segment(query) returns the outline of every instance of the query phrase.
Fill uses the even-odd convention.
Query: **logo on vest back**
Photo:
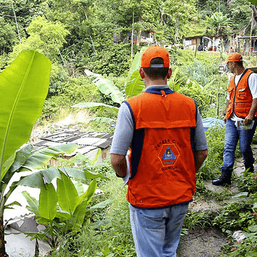
[[[170,166],[175,165],[180,155],[180,154],[175,144],[163,144],[158,157],[162,163],[163,166]]]

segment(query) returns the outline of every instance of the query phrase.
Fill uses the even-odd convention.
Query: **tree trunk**
[[[0,219],[0,257],[8,257],[8,253],[7,255],[5,248],[4,231],[3,220],[3,215]]]
[[[14,7],[13,2],[12,3],[12,8],[15,20],[15,22],[16,26],[19,39],[20,45],[21,43],[21,39],[20,35],[19,30],[17,19]]]
[[[134,30],[134,9],[133,11],[132,22],[132,26],[131,41],[131,60],[133,60],[133,44]]]

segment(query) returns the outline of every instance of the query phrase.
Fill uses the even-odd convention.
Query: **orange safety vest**
[[[236,87],[235,84],[235,74],[232,78],[230,82],[229,86],[227,90],[229,94],[230,103],[229,104],[226,113],[226,117],[227,119],[232,117],[233,113],[235,113],[237,117],[244,118],[248,115],[252,104],[252,95],[248,85],[248,81],[249,77],[253,72],[253,71],[246,69],[242,75]],[[257,114],[255,114],[255,117],[257,117]]]
[[[127,199],[134,206],[145,208],[152,208],[163,207],[186,202],[191,201],[196,188],[196,176],[194,150],[194,130],[196,126],[196,105],[193,99],[168,89],[162,90],[154,90],[152,89],[131,98],[125,102],[130,109],[135,124],[133,139],[131,146],[130,160],[131,176],[128,182]]]

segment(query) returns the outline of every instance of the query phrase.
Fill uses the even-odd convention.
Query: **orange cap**
[[[141,67],[144,68],[169,68],[170,63],[169,60],[169,54],[165,49],[165,48],[155,45],[148,48],[144,52],[141,57]],[[154,64],[150,65],[151,60],[158,57],[163,59],[163,64]]]
[[[227,62],[237,62],[242,61],[242,57],[241,54],[237,53],[233,53],[229,55],[227,59]]]

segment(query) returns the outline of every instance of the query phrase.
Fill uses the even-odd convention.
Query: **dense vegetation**
[[[92,79],[86,76],[83,70],[87,69],[113,82],[120,91],[124,93],[124,85],[134,56],[148,43],[140,43],[131,39],[139,39],[142,32],[154,32],[155,42],[161,45],[169,45],[173,74],[169,84],[171,88],[195,99],[203,118],[208,117],[223,118],[226,90],[228,80],[225,73],[219,73],[218,68],[225,61],[227,54],[216,52],[196,52],[181,49],[183,37],[195,35],[225,35],[229,37],[235,33],[243,33],[250,35],[251,4],[246,0],[230,1],[192,0],[188,1],[168,0],[108,0],[104,1],[94,0],[13,0],[0,0],[0,69],[4,70],[23,49],[35,49],[49,58],[52,63],[50,86],[40,122],[45,123],[57,118],[61,110],[66,109],[71,111],[71,106],[80,102],[99,102],[119,107],[109,96],[100,92]],[[136,256],[130,229],[128,205],[125,199],[125,187],[121,187],[121,181],[115,177],[108,161],[98,166],[89,165],[90,161],[81,156],[76,159],[62,162],[62,166],[77,166],[103,175],[109,179],[97,179],[98,187],[106,193],[92,199],[87,209],[84,229],[75,234],[58,228],[58,222],[53,222],[57,248],[52,250],[51,256]],[[255,176],[246,174],[237,180],[239,191],[243,200],[238,203],[238,198],[213,215],[206,213],[189,213],[186,219],[183,234],[199,226],[219,227],[231,239],[224,249],[224,256],[255,256],[256,252],[256,188]],[[220,201],[230,198],[232,194],[228,189],[215,194],[205,187],[204,182],[215,177],[222,161],[224,134],[224,128],[213,128],[207,135],[209,146],[209,155],[204,165],[197,174],[197,191],[196,198],[207,200],[213,199]],[[247,234],[243,244],[234,242],[231,236],[234,230],[241,229]],[[115,119],[115,115],[100,108],[92,110],[91,114]],[[110,125],[94,124],[90,126],[84,126],[84,129],[110,130]],[[255,57],[245,57],[246,66],[255,65]]]
[[[96,98],[100,97],[85,76],[84,69],[113,78],[121,90],[124,86],[121,78],[126,76],[132,59],[145,43],[138,43],[142,32],[154,32],[154,41],[161,45],[182,45],[182,39],[186,36],[199,34],[204,35],[224,34],[230,36],[244,29],[244,33],[250,35],[251,3],[246,0],[234,1],[218,0],[220,1],[202,0],[179,1],[175,0],[111,0],[102,1],[96,0],[69,0],[65,1],[57,0],[35,0],[31,1],[17,0],[0,0],[0,69],[4,69],[18,54],[22,49],[35,49],[42,53],[50,59],[52,63],[51,81],[48,96],[49,101],[44,110],[44,116],[49,117],[54,114],[60,106],[68,107],[74,103],[84,100],[90,101],[89,97]],[[195,80],[203,86],[212,81],[213,77],[207,81],[207,72],[217,74],[217,67],[222,61],[217,58],[207,63],[209,67],[205,67],[201,59],[190,65],[195,69],[190,71],[189,63],[194,59],[184,55],[175,49],[170,53],[173,57],[173,67],[178,66],[181,70],[176,79],[180,79],[184,75]],[[50,97],[64,95],[67,101],[63,101],[58,98],[50,101]],[[181,85],[185,84],[186,79],[183,79]],[[134,44],[130,44],[133,36]],[[52,105],[51,115],[49,110]]]

